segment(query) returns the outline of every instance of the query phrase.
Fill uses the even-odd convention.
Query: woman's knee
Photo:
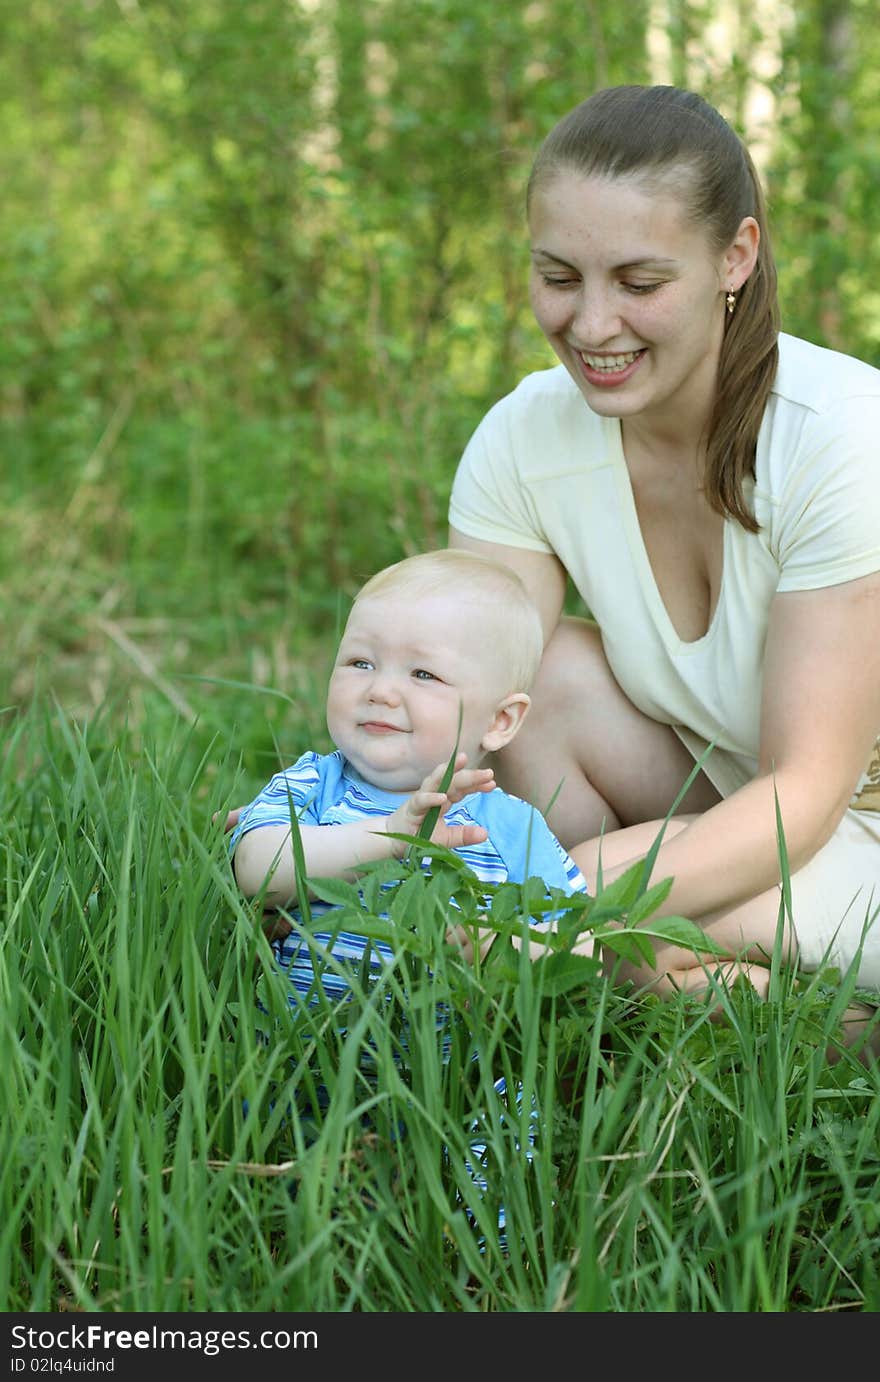
[[[558,714],[569,709],[580,709],[581,713],[588,712],[591,700],[604,690],[613,688],[618,696],[624,695],[614,680],[606,659],[598,626],[585,619],[568,617],[561,620],[546,646],[532,692],[533,704],[539,714]]]
[[[562,620],[547,643],[531,693],[531,708],[521,738],[532,745],[539,739],[544,746],[554,745],[570,751],[579,759],[585,747],[598,746],[608,733],[616,739],[616,729],[634,718],[651,724],[627,697],[615,679],[606,658],[598,625],[587,620],[571,617]],[[671,732],[658,725],[657,731]]]
[[[607,693],[601,684],[610,678],[597,627],[582,620],[566,619],[558,626],[547,645],[531,694],[531,709],[515,739],[494,759],[498,783],[506,790],[534,803],[546,816],[556,835],[567,848],[621,822],[602,793],[600,784],[607,775],[597,770],[595,744],[602,739],[600,723],[607,718]]]
[[[574,782],[586,781],[599,804],[593,812],[582,811],[577,823],[597,835],[605,820],[608,830],[665,816],[693,767],[693,759],[669,725],[650,718],[631,701],[618,683],[607,660],[598,625],[585,619],[565,618],[548,641],[532,693],[532,705],[522,732],[504,752],[507,765],[524,777],[536,770],[546,776],[566,777],[568,801],[575,799]],[[720,798],[701,773],[680,805],[684,812],[702,812]],[[569,846],[589,837],[569,830],[564,842]],[[501,784],[522,795],[515,775]],[[541,767],[543,759],[550,763],[550,771]]]

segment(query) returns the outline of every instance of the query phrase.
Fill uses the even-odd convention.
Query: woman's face
[[[592,409],[603,416],[633,418],[675,433],[692,424],[700,431],[711,407],[724,324],[725,296],[729,283],[730,255],[712,251],[705,229],[685,219],[671,179],[664,187],[639,177],[604,178],[561,169],[534,190],[529,218],[532,250],[530,293],[534,314],[546,337]]]

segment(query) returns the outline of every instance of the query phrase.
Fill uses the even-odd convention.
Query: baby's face
[[[489,629],[474,606],[457,604],[441,593],[417,600],[403,592],[388,591],[356,601],[342,638],[328,688],[327,725],[334,743],[367,781],[388,791],[414,791],[433,768],[450,758],[458,738],[472,768],[483,755],[482,740],[493,721],[496,706],[508,691]]]

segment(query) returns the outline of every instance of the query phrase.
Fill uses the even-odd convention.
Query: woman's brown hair
[[[754,477],[758,433],[777,370],[779,321],[776,270],[771,248],[765,202],[756,169],[744,144],[717,111],[697,94],[676,87],[627,85],[603,89],[576,107],[553,128],[539,149],[528,184],[528,199],[560,170],[610,177],[644,174],[672,180],[688,217],[705,227],[713,248],[720,253],[732,243],[743,217],[754,216],[761,232],[756,266],[739,291],[733,315],[727,315],[718,369],[716,396],[707,431],[705,493],[711,507],[755,533],[759,527],[742,491],[745,476]]]

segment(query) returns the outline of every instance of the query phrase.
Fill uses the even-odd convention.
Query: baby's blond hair
[[[416,601],[422,596],[436,594],[439,586],[447,594],[455,595],[472,608],[479,606],[485,625],[480,652],[488,648],[509,672],[509,683],[504,694],[530,690],[543,654],[543,632],[538,609],[518,575],[510,568],[501,563],[463,549],[447,548],[419,554],[402,560],[376,573],[358,592],[355,602],[391,593],[406,593]]]

